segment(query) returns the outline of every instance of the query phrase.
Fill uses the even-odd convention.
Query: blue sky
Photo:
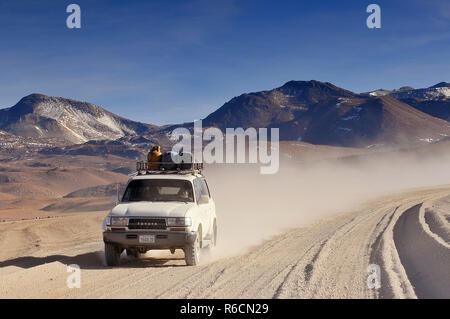
[[[31,93],[40,93],[89,101],[130,119],[156,124],[177,123],[202,118],[233,97],[242,93],[269,89],[280,86],[290,80],[326,80],[356,93],[381,88],[389,89],[407,85],[415,87],[427,87],[442,81],[450,81],[450,1],[445,0],[295,1],[198,0],[194,1],[76,0],[0,0],[0,107],[11,107],[22,97]],[[82,28],[77,30],[66,28],[66,6],[74,2],[81,6]],[[365,22],[368,15],[366,6],[375,2],[381,6],[382,29],[368,29]]]

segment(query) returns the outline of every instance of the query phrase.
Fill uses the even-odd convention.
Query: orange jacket
[[[153,146],[151,150],[148,154],[147,158],[149,163],[148,166],[149,169],[158,169],[160,168],[160,164],[151,164],[151,162],[161,162],[162,158],[162,154],[160,150],[160,146]]]

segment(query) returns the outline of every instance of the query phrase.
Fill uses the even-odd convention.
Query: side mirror
[[[110,201],[112,204],[117,205],[119,204],[120,200],[118,196],[114,195],[112,197],[111,195]]]
[[[119,204],[121,200],[119,192],[119,183],[116,183],[116,195],[111,196],[111,201],[114,205],[118,205]]]
[[[198,200],[198,204],[205,204],[209,203],[209,197],[206,195],[201,195],[199,199]]]

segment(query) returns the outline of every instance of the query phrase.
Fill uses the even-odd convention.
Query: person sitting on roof
[[[162,157],[162,153],[160,149],[160,146],[153,146],[147,157],[148,161],[148,169],[157,170],[161,169],[160,168],[160,164]],[[155,162],[159,162],[160,163],[155,163]],[[156,164],[152,164],[152,162],[154,163]]]

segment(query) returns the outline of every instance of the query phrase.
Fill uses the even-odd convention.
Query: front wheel
[[[200,260],[200,241],[201,233],[199,232],[195,241],[184,248],[185,258],[186,264],[189,266],[195,266],[199,264]]]
[[[115,266],[119,265],[121,252],[122,252],[120,248],[116,245],[108,243],[105,243],[105,254],[106,264],[109,266]]]
[[[138,258],[137,259],[140,257],[140,253],[136,250],[126,249],[126,253],[128,257]]]

